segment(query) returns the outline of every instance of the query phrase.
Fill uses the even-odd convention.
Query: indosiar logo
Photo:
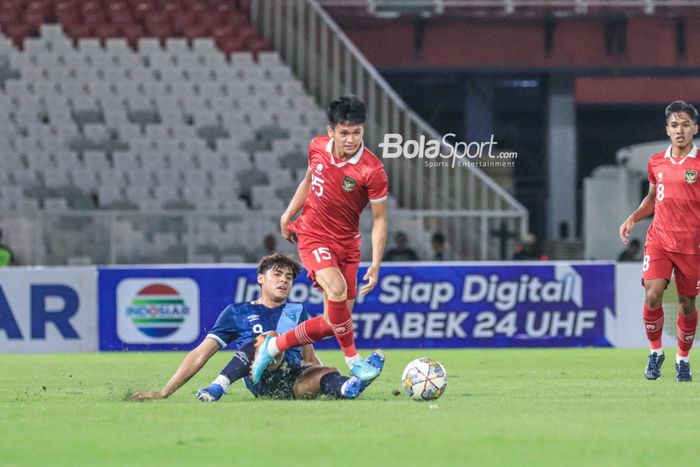
[[[176,332],[182,325],[189,314],[190,310],[177,290],[166,284],[156,283],[141,289],[133,300],[132,305],[127,307],[126,312],[138,330],[147,336],[156,337],[166,337]]]
[[[118,334],[123,343],[136,344],[169,343],[190,343],[197,339],[199,332],[199,288],[194,280],[187,278],[140,279],[124,279],[117,287],[117,314]]]

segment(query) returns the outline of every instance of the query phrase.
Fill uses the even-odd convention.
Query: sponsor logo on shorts
[[[350,192],[354,190],[356,184],[355,180],[347,176],[345,176],[342,182],[342,187],[344,191]]]
[[[685,178],[686,183],[690,184],[694,184],[696,182],[697,178],[697,171],[695,170],[686,170],[684,180]]]

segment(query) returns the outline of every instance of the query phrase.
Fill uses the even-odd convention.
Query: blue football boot
[[[204,388],[198,390],[197,397],[200,401],[205,402],[216,402],[222,397],[225,392],[222,386],[216,383],[213,383],[208,386]]]
[[[270,356],[268,350],[271,337],[270,335],[262,335],[257,337],[256,342],[256,353],[251,368],[250,375],[252,383],[256,384],[260,381],[264,371],[274,360],[274,357]]]
[[[353,399],[359,396],[364,389],[365,385],[360,379],[355,376],[351,376],[342,386],[340,391],[343,397],[349,399]]]
[[[692,375],[690,371],[690,366],[688,362],[684,361],[681,361],[675,365],[676,371],[676,382],[692,382]]]
[[[658,379],[661,375],[661,367],[665,359],[664,353],[658,354],[654,352],[649,355],[647,364],[645,368],[645,377],[650,380]]]
[[[385,362],[385,353],[380,349],[377,350],[373,351],[365,361],[372,366],[379,370],[379,372],[376,377],[368,381],[363,382],[362,391],[373,382],[381,373],[383,369]]]
[[[359,357],[355,358],[348,364],[351,374],[355,376],[365,383],[370,382],[375,379],[379,376],[381,370],[373,366],[373,365],[362,359],[358,356]]]

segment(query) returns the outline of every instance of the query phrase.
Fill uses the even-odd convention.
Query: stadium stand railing
[[[358,94],[368,105],[368,118],[365,135],[370,147],[377,148],[387,132],[401,134],[405,140],[423,138],[441,140],[441,136],[407,106],[349,39],[316,0],[293,1],[255,0],[251,4],[251,18],[267,41],[274,47],[318,102],[327,102],[331,97],[346,93]],[[390,192],[399,204],[398,217],[403,212],[412,217],[413,226],[430,231],[442,231],[450,241],[456,258],[464,259],[502,259],[503,239],[492,232],[501,230],[510,233],[511,241],[529,231],[527,210],[505,190],[477,167],[436,167],[426,170],[418,160],[396,159],[383,159],[390,181]]]
[[[331,38],[313,57],[280,56],[247,20],[249,7],[231,8],[237,2],[201,0],[187,3],[190,20],[173,7],[185,2],[162,0],[167,17],[154,10],[155,1],[45,1],[11,0],[0,3],[0,162],[0,228],[22,264],[99,264],[256,261],[264,235],[277,232],[279,215],[305,168],[305,149],[310,137],[323,131],[326,117],[315,101],[327,102],[333,95],[358,89],[368,98],[371,111],[368,137],[373,143],[391,123],[405,135],[434,134],[388,87],[365,60],[359,67],[353,61],[358,52],[340,35]],[[526,214],[501,194],[494,183],[478,171],[467,171],[455,181],[446,173],[421,174],[403,164],[388,163],[391,175],[390,226],[410,233],[413,246],[422,258],[430,258],[430,233],[439,230],[447,237],[453,259],[498,258],[489,230],[505,218],[515,232],[526,231]],[[335,81],[309,76],[310,63],[329,65]],[[358,82],[342,81],[339,59],[341,51]],[[317,4],[300,2],[295,11],[323,14]],[[365,213],[360,224],[363,235],[368,239],[372,218]],[[343,33],[327,27],[327,19],[314,20],[320,31]],[[275,39],[275,47],[284,54],[290,45]],[[362,258],[370,258],[366,240]],[[280,248],[291,252],[293,245],[281,244]],[[204,11],[207,4],[220,6]]]
[[[495,15],[499,16],[510,15],[539,16],[549,15],[568,16],[598,14],[651,15],[675,9],[685,10],[699,7],[697,0],[318,0],[322,6],[345,14],[368,15],[385,18],[393,18],[401,16],[430,16],[449,15],[482,17]]]

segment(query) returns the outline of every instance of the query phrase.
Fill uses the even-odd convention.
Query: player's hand
[[[628,237],[635,223],[630,216],[629,218],[624,221],[619,230],[619,235],[624,245],[628,245],[629,241]]]
[[[366,273],[363,277],[363,281],[367,281],[366,285],[363,285],[359,293],[364,296],[373,290],[377,283],[379,270],[379,267],[374,266],[370,266]]]
[[[280,220],[281,236],[286,240],[292,243],[297,243],[297,236],[294,232],[289,232],[288,228],[289,224],[289,220],[286,215],[283,215]]]
[[[166,397],[159,391],[142,391],[134,393],[131,397],[131,400],[137,401],[152,400],[164,399]]]

